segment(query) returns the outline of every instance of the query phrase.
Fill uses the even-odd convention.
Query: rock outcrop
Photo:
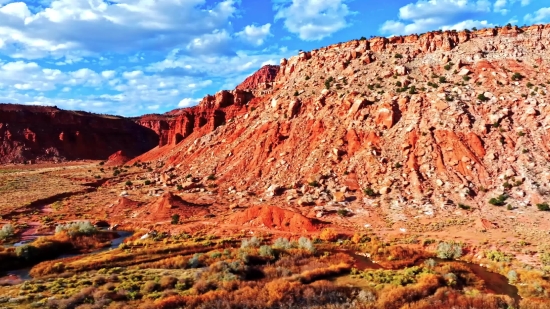
[[[248,91],[254,93],[255,96],[261,96],[270,93],[275,79],[279,71],[279,66],[273,65],[266,65],[249,77],[239,85],[235,88],[238,90]]]
[[[191,135],[192,133],[200,131],[200,134],[206,134],[225,124],[236,116],[246,113],[247,109],[247,104],[254,98],[251,92],[239,90],[221,91],[214,95],[206,96],[197,106],[173,111],[165,115],[146,115],[133,119],[140,125],[146,127],[156,132],[159,136],[159,146],[172,146],[176,145]]]
[[[105,160],[117,151],[121,151],[129,157],[137,156],[155,147],[158,143],[158,137],[153,131],[137,124],[128,119],[120,117],[93,114],[79,111],[66,111],[53,107],[33,106],[10,104],[0,104],[0,163],[20,163],[32,161],[55,161],[85,159]]]

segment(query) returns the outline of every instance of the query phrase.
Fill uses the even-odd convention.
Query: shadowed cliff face
[[[0,104],[0,163],[21,163],[29,160],[48,161],[84,159],[106,160],[111,154],[121,150],[130,156],[137,156],[153,148],[158,145],[158,137],[153,130],[140,126],[131,120],[119,117],[61,110],[53,107],[30,106],[10,104]]]
[[[196,106],[189,108],[175,110],[164,115],[146,115],[133,119],[140,125],[149,128],[154,131],[159,135],[159,146],[171,145],[175,145],[182,141],[193,133],[199,131],[205,133],[211,132],[218,127],[225,124],[229,120],[236,116],[246,113],[247,109],[246,105],[254,98],[251,92],[239,90],[233,91],[222,91],[212,96],[207,96]]]
[[[242,93],[242,100],[228,99],[233,92],[221,92],[205,99],[196,107],[176,111],[174,124],[170,124],[162,147],[143,155],[137,159],[166,162],[166,168],[177,166],[183,176],[189,172],[202,176],[215,174],[220,180],[221,191],[225,186],[262,191],[274,184],[294,188],[315,178],[321,183],[321,192],[338,190],[342,187],[369,188],[384,197],[376,201],[392,219],[450,213],[461,203],[484,210],[490,197],[507,194],[513,207],[525,207],[548,199],[550,173],[542,167],[548,165],[550,114],[548,102],[550,68],[544,60],[549,57],[550,25],[516,28],[485,29],[475,32],[435,32],[413,36],[353,41],[333,45],[282,60],[279,71],[269,91],[252,99]],[[302,186],[300,194],[310,194],[314,201],[322,195]]]

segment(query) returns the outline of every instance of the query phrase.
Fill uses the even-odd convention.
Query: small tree
[[[150,185],[151,183],[151,181],[149,180],[145,180],[144,184],[146,185]]]
[[[175,214],[171,216],[171,224],[175,225],[179,223],[180,219],[180,215],[179,214]]]
[[[321,232],[320,237],[320,239],[326,241],[334,241],[337,239],[338,235],[338,234],[334,229],[330,228],[326,228]]]
[[[442,259],[456,259],[461,257],[462,255],[462,247],[460,244],[452,242],[440,242],[437,248],[437,256]]]
[[[125,182],[125,185],[128,186],[132,186],[133,183],[129,180]]]
[[[538,204],[536,205],[539,210],[542,211],[550,211],[550,207],[548,203],[544,202],[545,203]]]

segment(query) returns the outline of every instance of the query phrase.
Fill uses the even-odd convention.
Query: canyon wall
[[[66,111],[54,107],[7,104],[0,104],[0,163],[20,163],[30,161],[55,161],[85,159],[104,160],[114,153],[120,150],[130,156],[137,156],[153,148],[158,145],[158,138],[154,131],[141,126],[126,118],[73,111]]]
[[[382,197],[374,202],[364,195],[365,203],[382,208],[392,220],[460,211],[457,204],[466,204],[484,210],[490,197],[506,195],[511,206],[523,208],[548,199],[550,173],[544,167],[549,164],[550,107],[548,101],[550,74],[548,63],[550,38],[550,25],[520,28],[510,27],[458,32],[449,31],[399,37],[350,41],[307,52],[282,61],[271,90],[262,96],[240,100],[220,99],[230,95],[225,92],[204,99],[197,107],[181,110],[163,139],[165,145],[137,159],[164,162],[167,170],[198,176],[216,175],[221,191],[230,188],[263,192],[275,186],[293,189],[315,201],[327,197],[325,193],[368,188]],[[307,187],[306,183],[319,183],[320,187]]]

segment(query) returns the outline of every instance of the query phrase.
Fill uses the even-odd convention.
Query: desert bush
[[[312,241],[308,238],[304,237],[300,237],[299,241],[298,242],[299,248],[309,251],[311,253],[315,253],[316,251],[316,249]]]
[[[495,198],[491,198],[489,201],[489,203],[495,206],[502,206],[504,205],[506,200],[509,198],[508,196],[503,194],[504,195],[499,195],[499,196]]]
[[[241,245],[241,249],[259,247],[261,243],[259,239],[255,236],[249,239],[243,239]]]
[[[334,241],[338,238],[338,234],[334,229],[330,228],[326,228],[321,232],[320,237],[320,239],[326,241]]]
[[[486,101],[490,99],[488,98],[482,93],[478,95],[477,98],[477,99],[481,101]]]
[[[163,290],[170,289],[174,288],[177,283],[178,283],[178,279],[172,276],[163,276],[159,281],[160,288]]]
[[[158,290],[159,286],[156,282],[152,281],[147,281],[142,285],[141,290],[143,293],[148,294]]]
[[[542,252],[544,253],[540,253],[540,260],[543,265],[550,265],[550,252]]]
[[[358,233],[356,233],[352,236],[351,241],[356,244],[368,242],[370,242],[372,238],[367,235]]]
[[[260,256],[265,257],[274,257],[274,253],[272,248],[271,247],[267,245],[264,245],[259,248],[259,252]]]
[[[277,238],[274,242],[272,246],[273,248],[278,249],[287,250],[292,248],[292,244],[291,243],[288,239],[284,238]]]
[[[461,257],[462,255],[462,247],[460,244],[452,242],[442,242],[438,244],[437,249],[437,256],[442,259],[456,259]]]
[[[175,225],[179,223],[180,217],[180,215],[179,214],[175,214],[171,216],[171,224]]]
[[[512,80],[517,81],[518,81],[524,78],[525,77],[521,74],[517,72],[512,75]]]
[[[56,226],[55,233],[58,234],[62,232],[67,232],[68,235],[72,237],[75,236],[85,234],[83,235],[88,235],[96,233],[97,231],[96,227],[92,225],[89,221],[82,221],[78,222],[74,222],[65,224],[61,224]]]
[[[365,196],[366,195],[370,197],[376,197],[378,194],[370,187],[368,187],[364,189]]]
[[[13,236],[14,234],[14,229],[12,225],[8,223],[3,226],[1,230],[0,228],[0,241],[4,240]]]
[[[490,260],[497,262],[510,262],[512,258],[511,256],[500,251],[496,250],[490,250],[492,251],[488,251],[484,252],[485,257]]]
[[[510,283],[512,284],[516,283],[518,279],[518,275],[516,271],[515,270],[511,270],[507,273],[507,277]]]
[[[538,209],[538,210],[543,211],[550,211],[550,207],[548,203],[545,202],[545,203],[538,204],[536,205]]]
[[[199,267],[201,263],[199,259],[200,259],[201,254],[197,253],[196,254],[195,253],[191,259],[189,259],[188,264],[190,268],[197,268]]]

